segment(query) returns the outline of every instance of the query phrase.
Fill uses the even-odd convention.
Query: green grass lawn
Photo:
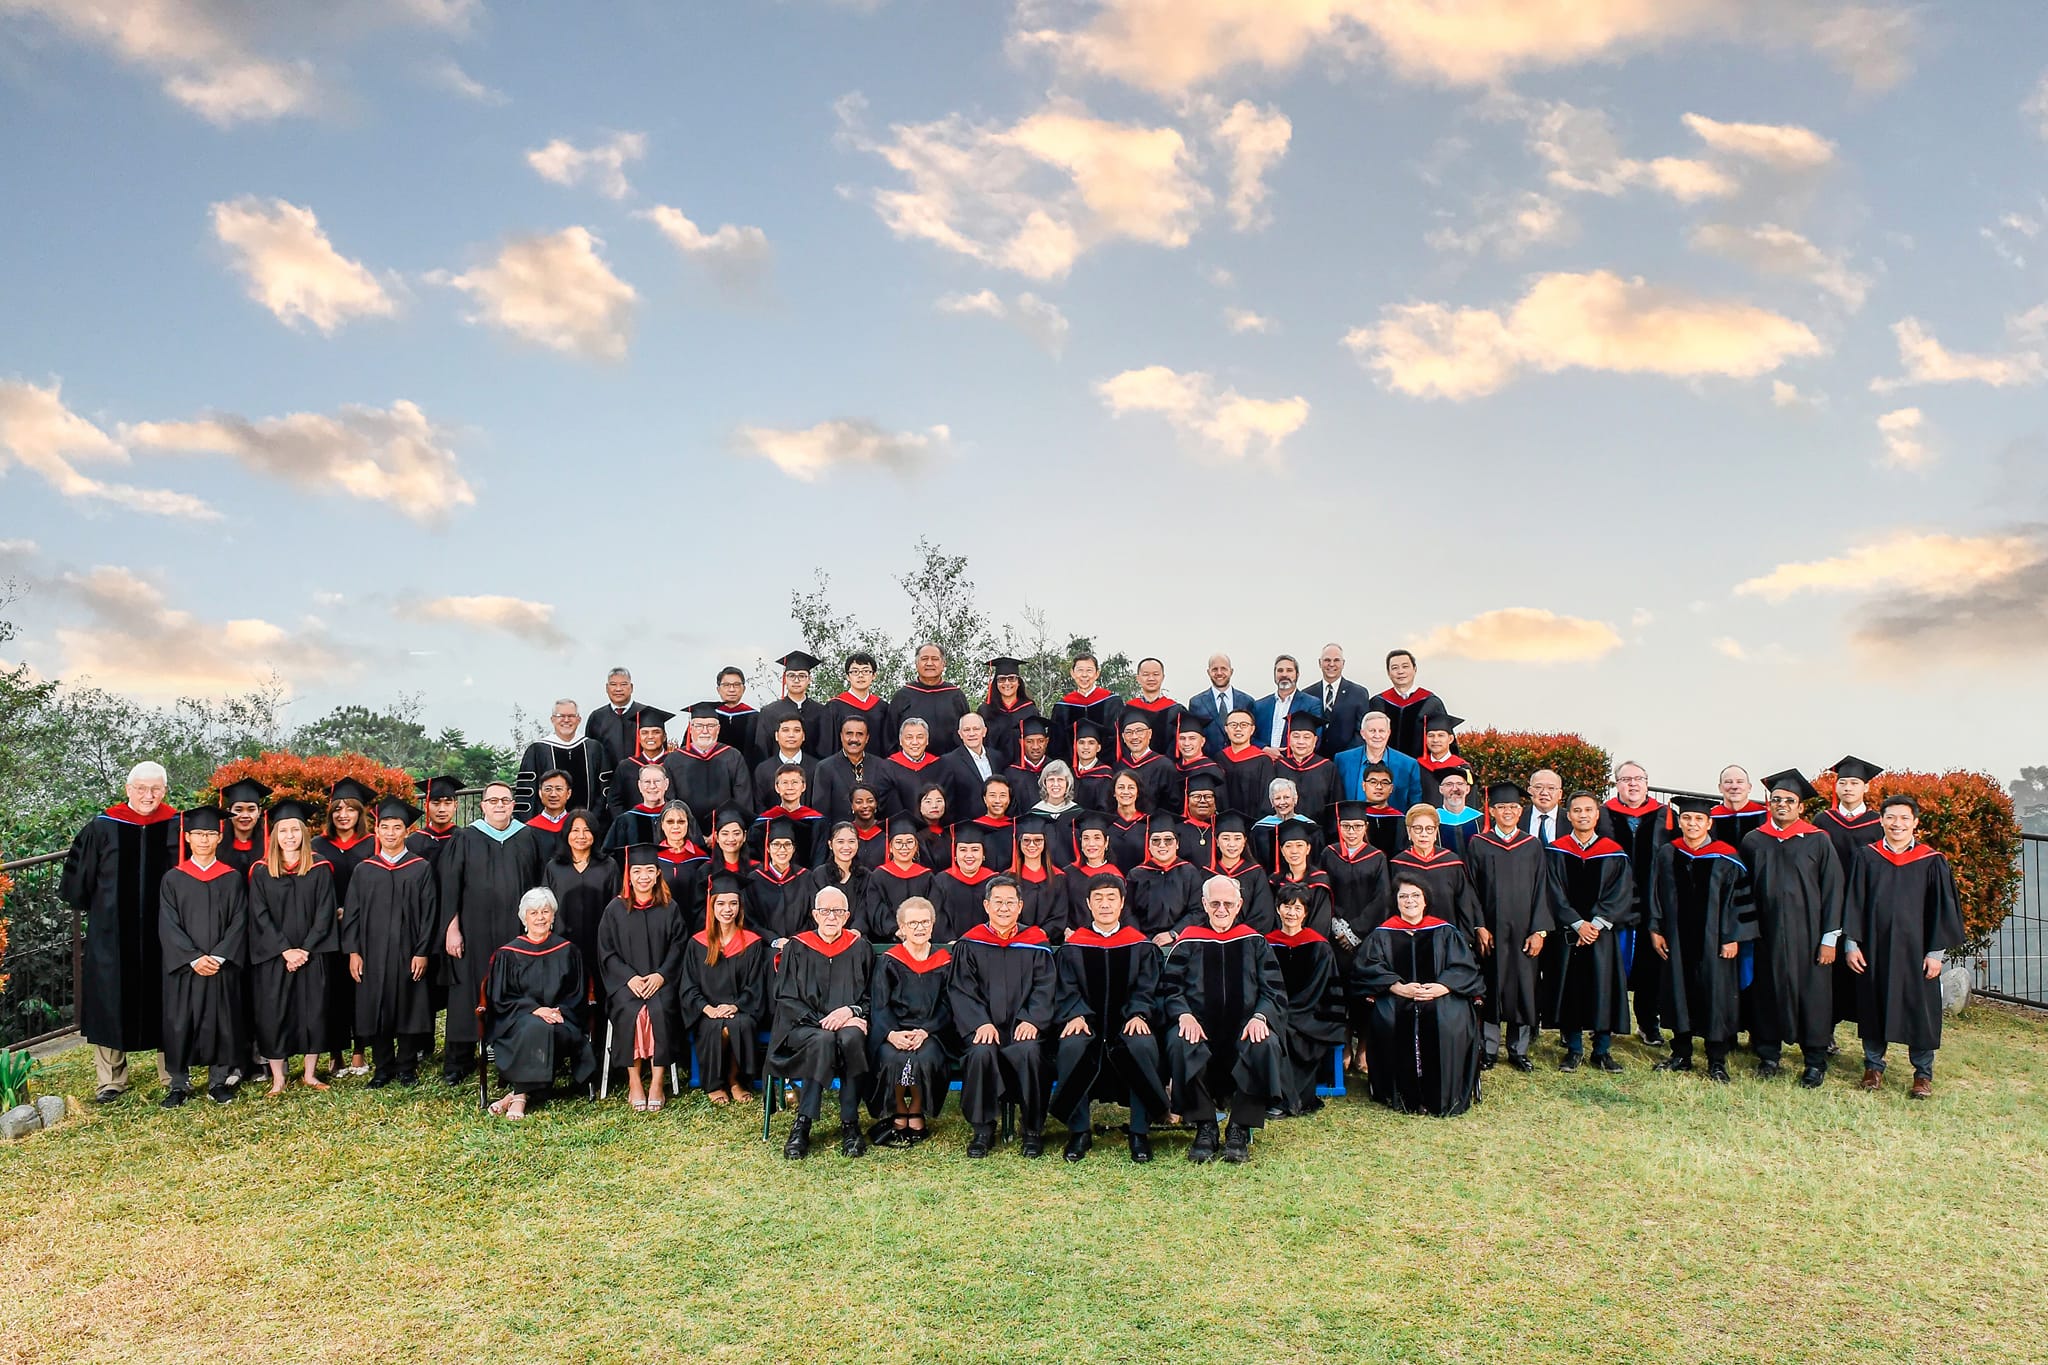
[[[1490,1072],[1480,1107],[1451,1122],[1398,1117],[1354,1097],[1264,1132],[1247,1167],[1187,1165],[1184,1134],[1163,1135],[1153,1165],[1134,1168],[1110,1140],[1080,1166],[1020,1160],[1013,1144],[970,1164],[957,1112],[923,1148],[843,1160],[833,1146],[796,1165],[759,1140],[759,1109],[714,1110],[698,1096],[655,1115],[561,1101],[512,1126],[479,1116],[472,1089],[303,1092],[160,1112],[156,1087],[0,1151],[0,1360],[239,1361],[979,1360],[1272,1361],[2048,1361],[2048,1021],[1981,1005],[1950,1025],[1932,1104],[1907,1101],[1903,1057],[1881,1096],[1859,1094],[1847,1054],[1819,1093],[1754,1080],[1742,1055],[1733,1087],[1649,1072],[1648,1053],[1624,1043],[1625,1075],[1556,1074],[1549,1046],[1535,1075]],[[49,1063],[44,1086],[83,1096],[92,1083],[89,1056],[76,1050]]]

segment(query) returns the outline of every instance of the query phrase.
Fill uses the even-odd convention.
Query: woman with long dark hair
[[[627,849],[626,885],[604,910],[596,934],[610,1026],[610,1056],[627,1058],[629,1106],[642,1113],[663,1108],[663,1076],[677,1055],[678,1004],[688,930],[661,874],[657,852],[651,845],[633,845]],[[643,1065],[649,1072],[643,1085]]]
[[[683,1016],[695,1031],[695,1054],[699,1081],[713,1105],[752,1099],[749,1088],[762,1069],[759,1038],[768,1018],[771,945],[747,927],[741,885],[725,873],[713,875],[703,929],[692,936],[684,957]]]

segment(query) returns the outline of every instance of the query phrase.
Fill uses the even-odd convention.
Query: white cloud
[[[430,277],[467,292],[480,308],[468,321],[486,323],[553,350],[616,361],[625,357],[637,292],[614,275],[598,253],[602,241],[581,225],[551,235],[520,237],[509,240],[494,261],[452,278],[440,273]]]
[[[1779,125],[1737,122],[1722,122],[1693,112],[1682,116],[1683,124],[1715,151],[1735,157],[1757,161],[1783,171],[1810,171],[1826,165],[1834,159],[1834,143],[1799,125]]]
[[[1001,298],[991,290],[983,289],[972,294],[952,293],[939,297],[935,306],[942,312],[961,315],[970,314],[982,314],[998,318],[1005,317],[1007,309]]]
[[[840,466],[875,465],[901,475],[913,474],[949,448],[951,432],[942,424],[923,431],[892,432],[865,418],[831,419],[801,430],[750,426],[741,427],[735,437],[742,450],[766,458],[790,477],[809,483]]]
[[[1062,354],[1070,329],[1069,321],[1057,305],[1028,291],[1018,294],[1013,304],[1008,304],[992,290],[984,289],[971,294],[951,293],[941,296],[934,304],[939,311],[954,315],[981,315],[1010,322],[1021,332],[1056,359]]]
[[[1820,560],[1780,564],[1767,574],[1740,583],[1734,591],[1776,602],[1806,592],[1870,594],[1897,588],[1920,593],[1956,594],[1999,581],[2048,559],[2048,548],[2037,537],[2015,534],[1969,536],[1900,532],[1851,548],[1840,555]]]
[[[1107,241],[1128,239],[1176,249],[1184,245],[1214,196],[1194,176],[1195,159],[1177,129],[1097,120],[1074,102],[1057,100],[1008,128],[951,115],[928,123],[891,125],[888,141],[877,141],[859,129],[860,101],[848,98],[839,105],[845,136],[853,146],[881,157],[907,181],[906,188],[872,191],[872,202],[885,224],[900,238],[927,241],[947,250],[1042,281],[1063,277],[1082,253]]]
[[[1275,324],[1271,319],[1249,309],[1238,307],[1226,307],[1224,311],[1225,320],[1230,331],[1237,334],[1253,333],[1266,334],[1274,330]]]
[[[1555,189],[1614,197],[1633,187],[1650,187],[1684,204],[1734,196],[1742,191],[1744,174],[1757,167],[1784,174],[1812,174],[1833,160],[1833,144],[1800,126],[1720,122],[1691,112],[1683,116],[1684,125],[1706,144],[1707,158],[1662,156],[1646,160],[1627,155],[1607,113],[1558,101],[1532,100],[1497,92],[1481,106],[1493,116],[1517,119],[1525,126],[1529,150],[1547,167],[1546,180]]]
[[[1657,188],[1682,203],[1692,203],[1702,199],[1727,197],[1739,191],[1739,184],[1734,178],[1709,162],[1691,158],[1667,157],[1652,159],[1639,173]]]
[[[127,465],[131,457],[123,446],[91,422],[70,411],[62,401],[60,384],[53,382],[47,388],[20,381],[0,380],[0,473],[4,473],[10,461],[34,473],[64,498],[104,503],[143,513],[197,520],[217,520],[218,514],[201,499],[183,494],[102,481],[79,471],[78,462],[96,462]]]
[[[527,151],[527,163],[546,180],[564,186],[573,186],[587,179],[600,194],[613,199],[624,199],[632,190],[625,173],[625,165],[642,159],[647,143],[645,133],[621,132],[590,148],[579,148],[565,139],[557,138],[540,148]]]
[[[2020,111],[2034,123],[2035,130],[2042,139],[2048,140],[2048,70],[2044,72],[2023,104]]]
[[[549,604],[509,596],[480,595],[472,596],[451,596],[401,602],[392,611],[402,619],[422,622],[455,624],[502,633],[547,649],[565,649],[571,640],[554,622],[555,608]]]
[[[753,292],[763,285],[772,254],[768,237],[760,227],[723,224],[708,234],[676,207],[659,205],[635,215],[653,223],[677,250],[702,265],[719,285],[740,292]]]
[[[165,451],[225,454],[253,469],[301,487],[389,504],[414,521],[436,524],[456,508],[474,505],[476,498],[443,434],[412,401],[398,400],[388,409],[346,405],[333,414],[297,413],[257,421],[234,414],[212,414],[190,421],[148,422],[122,428],[122,437],[134,447]]]
[[[1534,245],[1567,239],[1576,229],[1558,200],[1536,191],[1525,191],[1510,197],[1482,196],[1475,204],[1477,221],[1468,229],[1438,228],[1425,235],[1425,242],[1434,249],[1476,255],[1489,250],[1502,259],[1513,259]]]
[[[450,34],[462,32],[479,0],[325,0],[319,5],[253,7],[244,0],[0,0],[0,15],[39,18],[72,40],[102,50],[119,62],[156,75],[166,95],[206,120],[222,127],[316,112],[326,100],[325,82],[312,61],[294,50],[343,46],[386,28],[425,29]]]
[[[1739,641],[1732,637],[1724,636],[1716,638],[1711,644],[1716,652],[1732,660],[1743,661],[1748,657],[1747,650]]]
[[[1813,406],[1815,401],[1800,391],[1797,387],[1782,380],[1773,380],[1771,387],[1772,400],[1775,407],[1782,408]]]
[[[427,79],[436,86],[471,102],[489,106],[501,106],[509,103],[509,98],[501,92],[484,84],[473,77],[459,64],[450,58],[434,63],[426,69]]]
[[[1976,354],[1948,352],[1917,318],[1907,317],[1892,326],[1905,372],[1902,376],[1874,378],[1869,387],[1876,392],[1886,392],[1916,384],[1979,382],[1995,387],[2030,385],[2048,376],[2048,368],[2039,352],[2021,351],[2004,354]]]
[[[1825,252],[1797,231],[1773,224],[1745,227],[1729,224],[1705,224],[1694,231],[1690,240],[1693,248],[1728,258],[1765,274],[1803,278],[1840,301],[1851,312],[1861,309],[1871,284],[1870,278],[1852,269],[1841,254]]]
[[[1276,457],[1283,442],[1306,422],[1311,405],[1300,396],[1277,400],[1247,398],[1232,387],[1218,392],[1212,376],[1198,372],[1182,373],[1157,365],[1120,373],[1096,386],[1113,415],[1147,411],[1162,416],[1180,435],[1206,449],[1237,460],[1253,454],[1265,458]]]
[[[1234,227],[1241,232],[1265,226],[1272,217],[1265,204],[1267,190],[1265,174],[1285,156],[1291,139],[1292,121],[1272,107],[1262,110],[1247,100],[1238,100],[1226,113],[1212,109],[1211,139],[1226,151],[1230,165],[1226,206]]]
[[[1717,375],[1747,379],[1773,370],[1790,358],[1820,354],[1823,346],[1806,326],[1748,303],[1697,297],[1597,270],[1587,274],[1542,274],[1508,313],[1427,303],[1390,306],[1378,325],[1353,328],[1343,343],[1390,388],[1416,396],[1464,399],[1494,392],[1527,368],[1554,373],[1568,368],[1687,377]]]
[[[1875,420],[1883,442],[1887,464],[1913,469],[1920,468],[1932,460],[1932,452],[1924,440],[1924,415],[1918,407],[1909,407],[1884,413]]]
[[[327,335],[354,317],[391,316],[397,311],[391,296],[370,270],[336,251],[311,210],[281,200],[248,196],[211,205],[215,237],[235,254],[233,264],[246,281],[249,296],[289,326],[304,320]]]
[[[1624,641],[1608,622],[1568,616],[1537,608],[1513,607],[1489,611],[1454,625],[1440,628],[1426,636],[1418,647],[1431,656],[1450,655],[1478,661],[1532,663],[1590,662],[1620,648]]]

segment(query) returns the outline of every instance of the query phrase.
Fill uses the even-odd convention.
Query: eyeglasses
[[[501,796],[499,797],[485,797],[480,799],[480,804],[485,805],[511,804],[514,798],[507,796]]]

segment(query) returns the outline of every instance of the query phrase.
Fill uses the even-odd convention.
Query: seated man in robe
[[[1218,1155],[1217,1107],[1227,1106],[1228,1120],[1221,1153],[1227,1163],[1248,1161],[1252,1133],[1284,1094],[1282,1046],[1276,1030],[1284,1024],[1285,980],[1270,944],[1259,932],[1238,920],[1243,895],[1236,879],[1219,873],[1203,886],[1204,923],[1184,930],[1170,952],[1161,983],[1174,1108],[1195,1123],[1196,1136],[1187,1156],[1192,1163],[1208,1163]]]

